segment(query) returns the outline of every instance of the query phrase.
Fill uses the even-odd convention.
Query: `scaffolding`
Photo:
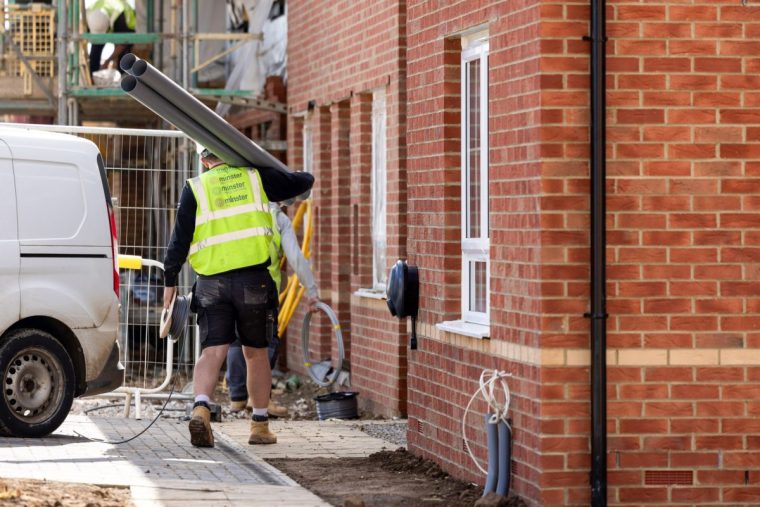
[[[145,30],[134,33],[113,33],[97,34],[86,32],[84,0],[56,0],[55,6],[38,3],[23,4],[8,0],[0,0],[0,92],[0,113],[45,114],[55,116],[59,125],[77,125],[84,121],[112,121],[117,117],[122,124],[141,125],[155,118],[144,108],[135,107],[134,102],[117,86],[97,86],[91,80],[88,64],[88,44],[130,44],[151,59],[152,63],[201,100],[209,104],[220,102],[286,114],[285,104],[263,99],[258,90],[230,90],[204,86],[198,75],[210,65],[223,59],[248,42],[261,38],[262,34],[229,32],[219,33],[199,33],[199,0],[144,0]],[[222,40],[226,47],[209,56],[202,57],[201,44]]]

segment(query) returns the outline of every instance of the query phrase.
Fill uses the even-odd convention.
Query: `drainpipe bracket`
[[[589,318],[597,320],[600,319],[607,319],[610,315],[606,313],[596,313],[592,314],[592,313],[587,312],[583,314],[584,319],[585,318]]]

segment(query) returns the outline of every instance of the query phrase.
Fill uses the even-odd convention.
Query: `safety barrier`
[[[185,325],[191,328],[184,333],[184,342],[178,344],[177,340],[171,337],[160,339],[157,333],[161,317],[163,288],[163,266],[161,262],[132,255],[119,255],[118,263],[121,271],[134,275],[126,278],[121,287],[121,328],[128,331],[121,334],[124,346],[121,360],[124,367],[125,382],[123,386],[111,393],[104,394],[103,397],[111,397],[115,394],[125,396],[124,415],[129,416],[132,400],[134,400],[136,418],[141,419],[141,403],[143,397],[164,398],[170,394],[165,391],[174,380],[174,389],[179,388],[178,381],[187,380],[192,376],[192,363],[177,362],[175,371],[175,345],[180,353],[193,343],[190,337],[197,335],[191,332],[195,327],[190,319]],[[172,399],[191,399],[191,393],[172,391]],[[138,328],[140,332],[128,332],[133,325]]]

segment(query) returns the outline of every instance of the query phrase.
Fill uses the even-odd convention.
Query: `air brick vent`
[[[645,485],[693,485],[693,471],[654,470],[647,470],[645,473]]]

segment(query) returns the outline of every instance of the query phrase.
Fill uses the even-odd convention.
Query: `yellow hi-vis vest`
[[[199,274],[207,276],[256,265],[270,261],[269,271],[279,290],[280,281],[279,258],[280,237],[269,210],[267,197],[257,170],[240,167],[232,168],[225,164],[221,164],[188,181],[197,203],[196,209],[195,226],[188,259],[193,269]]]

